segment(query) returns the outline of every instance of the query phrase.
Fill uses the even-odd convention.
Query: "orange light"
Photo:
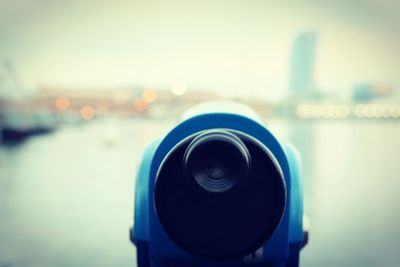
[[[157,96],[157,94],[154,90],[150,89],[145,89],[147,90],[143,91],[142,97],[144,101],[148,103],[152,103],[156,100]]]
[[[58,110],[62,111],[68,109],[70,105],[70,101],[68,97],[64,96],[59,96],[55,101],[55,106]]]
[[[95,113],[95,111],[93,107],[89,105],[88,105],[81,107],[80,113],[81,117],[85,120],[90,120],[94,117]]]
[[[140,98],[136,100],[135,99],[134,106],[135,110],[139,112],[142,112],[146,110],[148,106],[148,104],[144,99]]]

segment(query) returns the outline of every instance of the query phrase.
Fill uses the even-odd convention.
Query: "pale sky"
[[[168,88],[173,82],[185,82],[189,88],[216,90],[226,95],[257,95],[273,100],[278,99],[286,93],[288,81],[289,57],[295,36],[304,31],[315,30],[318,34],[316,70],[316,83],[321,90],[331,91],[343,96],[348,95],[352,86],[357,83],[367,82],[400,86],[400,2],[371,0],[365,1],[186,1],[100,1],[0,0],[0,55],[12,61],[22,85],[29,91],[41,85],[72,87],[94,87],[143,86]]]

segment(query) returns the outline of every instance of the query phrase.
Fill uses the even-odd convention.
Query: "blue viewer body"
[[[303,228],[303,204],[302,187],[300,174],[301,164],[299,155],[294,147],[289,144],[281,143],[261,121],[253,111],[241,104],[217,102],[202,104],[190,110],[185,118],[164,137],[151,143],[146,149],[142,159],[136,181],[134,211],[134,225],[130,233],[132,242],[137,246],[137,259],[139,267],[148,266],[283,266],[297,267],[299,263],[299,253],[306,240]],[[250,231],[238,236],[237,245],[232,241],[237,233],[243,233],[239,226],[229,228],[231,224],[246,225],[260,225],[260,214],[254,216],[254,222],[246,222],[246,217],[238,215],[234,223],[226,222],[227,228],[238,230],[230,233],[214,234],[215,238],[223,236],[233,236],[228,245],[222,241],[209,242],[213,237],[205,237],[202,242],[197,242],[200,236],[190,237],[197,227],[206,233],[214,225],[218,225],[213,216],[197,217],[201,206],[192,213],[178,201],[168,203],[170,195],[182,193],[173,192],[162,183],[161,179],[171,182],[179,175],[173,175],[168,178],[160,178],[163,173],[162,168],[169,164],[167,159],[174,156],[175,151],[186,142],[183,157],[188,157],[188,149],[202,138],[210,143],[203,147],[229,146],[228,142],[221,144],[226,139],[235,142],[238,138],[230,135],[242,137],[257,147],[261,147],[277,170],[276,175],[282,178],[281,186],[275,187],[282,191],[276,205],[273,203],[267,207],[278,216],[265,217],[266,227],[259,238],[246,238],[254,234]],[[199,186],[193,191],[210,197],[206,199],[213,199],[219,194],[231,194],[238,182],[226,180],[223,184],[213,187],[220,177],[211,181],[211,190],[206,183],[201,183],[204,175],[197,179],[195,171],[193,181],[188,187]],[[211,163],[211,175],[220,175],[227,168],[218,169],[214,164],[220,164],[218,160]],[[208,210],[217,205],[212,204],[202,214],[217,214],[218,218],[225,219],[224,210],[216,213]],[[251,206],[255,213],[264,211],[263,203],[258,202]],[[250,168],[257,165],[257,159],[252,153]],[[269,173],[261,173],[259,179],[269,179]],[[186,222],[176,229],[173,224],[182,220]],[[178,157],[169,161],[174,162],[184,160]],[[207,250],[207,246],[214,246],[212,251]],[[235,150],[225,156],[234,155]],[[177,203],[176,211],[172,203]],[[282,209],[275,210],[280,204]],[[230,214],[237,212],[233,208]],[[174,212],[181,212],[178,217]],[[237,219],[245,222],[236,223]],[[227,220],[233,216],[226,215]],[[217,201],[225,201],[218,197]],[[200,238],[208,234],[201,234]],[[186,177],[187,172],[181,175]],[[275,192],[265,193],[270,195]],[[265,195],[260,195],[260,200]]]

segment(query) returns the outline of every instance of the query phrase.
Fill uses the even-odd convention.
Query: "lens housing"
[[[286,190],[285,181],[279,164],[273,155],[266,146],[254,138],[242,132],[224,129],[201,131],[175,145],[162,162],[158,170],[154,186],[154,208],[162,226],[168,236],[175,244],[188,253],[209,260],[233,260],[248,255],[258,249],[270,238],[278,226],[283,216],[286,203]]]
[[[186,150],[183,161],[184,168],[187,176],[193,176],[198,185],[208,192],[221,193],[231,189],[241,179],[245,179],[251,166],[251,158],[248,150],[244,143],[235,135],[226,131],[207,131],[193,139]]]

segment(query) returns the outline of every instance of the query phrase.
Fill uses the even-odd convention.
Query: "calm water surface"
[[[146,143],[166,130],[173,123],[139,119],[95,121],[79,126],[63,128],[53,134],[36,137],[18,146],[0,148],[0,267],[27,266],[135,266],[135,251],[128,238],[128,230],[132,222],[133,204],[133,186],[136,167]],[[400,122],[358,121],[270,121],[269,127],[284,140],[288,140],[296,145],[303,156],[304,164],[305,207],[310,222],[311,240],[302,254],[302,267],[351,267],[386,266],[397,267],[400,261],[399,197],[400,193]]]

